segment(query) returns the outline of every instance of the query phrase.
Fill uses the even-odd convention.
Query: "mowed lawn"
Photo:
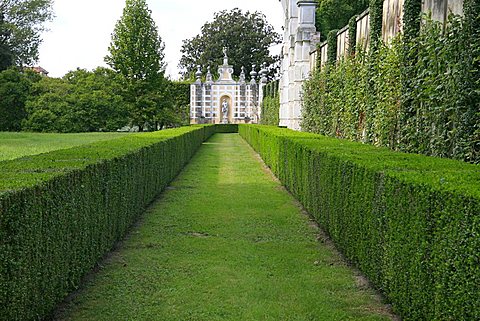
[[[55,150],[68,148],[103,140],[108,140],[122,137],[129,134],[127,133],[82,133],[68,134],[46,133],[9,132],[0,132],[0,161],[13,159],[25,156],[39,154]]]
[[[203,145],[192,161],[150,209],[124,242],[100,265],[98,273],[91,276],[81,290],[62,306],[53,317],[57,320],[139,320],[203,321],[226,320],[250,321],[323,320],[389,320],[393,318],[373,291],[360,282],[355,274],[323,240],[318,231],[294,200],[270,174],[250,147],[236,134],[217,134]]]

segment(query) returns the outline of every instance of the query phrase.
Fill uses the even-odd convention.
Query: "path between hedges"
[[[130,235],[102,265],[99,272],[93,275],[76,296],[57,313],[57,319],[72,320],[274,320],[390,320],[388,313],[375,294],[359,282],[358,278],[318,236],[318,230],[312,225],[292,198],[264,167],[262,162],[238,134],[217,134],[205,143],[182,173],[161,196]]]

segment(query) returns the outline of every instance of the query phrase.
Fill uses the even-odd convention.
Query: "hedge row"
[[[216,124],[215,127],[216,128],[215,131],[217,133],[237,133],[238,131],[238,125],[236,124]]]
[[[480,320],[480,176],[478,166],[457,161],[391,151],[387,149],[308,133],[302,133],[272,127],[240,125],[239,132],[262,157],[281,181],[298,199],[326,231],[349,260],[363,271],[375,286],[382,290],[393,304],[396,311],[406,320]]]
[[[50,313],[57,303],[78,286],[81,279],[116,242],[124,236],[129,227],[155,197],[180,171],[203,142],[217,130],[224,130],[222,125],[189,127],[128,136],[124,138],[87,145],[9,161],[0,162],[0,315],[2,320],[41,320]]]

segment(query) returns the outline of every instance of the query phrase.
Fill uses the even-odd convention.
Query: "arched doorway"
[[[222,95],[219,101],[220,112],[219,114],[220,118],[219,119],[219,123],[233,123],[233,104],[232,99],[230,95],[224,95],[226,94]]]

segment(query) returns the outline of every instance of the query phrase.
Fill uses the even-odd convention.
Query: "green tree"
[[[0,70],[4,70],[10,66],[14,65],[18,66],[31,65],[38,59],[38,49],[41,42],[41,34],[45,29],[44,22],[51,20],[53,13],[52,8],[53,0],[2,0],[0,3]]]
[[[13,59],[11,51],[8,46],[7,41],[11,33],[7,28],[6,26],[4,14],[3,12],[0,12],[0,70],[4,70],[8,68],[13,65]]]
[[[169,104],[164,113],[162,113],[162,125],[166,127],[171,127],[184,126],[189,124],[190,120],[189,116],[190,114],[190,82],[182,81],[169,81],[168,86],[168,97],[167,97]]]
[[[230,11],[225,10],[215,13],[213,21],[205,23],[202,27],[200,34],[190,39],[184,40],[181,51],[182,55],[179,65],[182,70],[183,78],[189,78],[196,71],[197,65],[215,67],[222,64],[223,60],[223,53],[222,48],[227,46],[228,50],[229,61],[234,67],[234,75],[239,76],[241,71],[241,67],[244,66],[248,74],[253,64],[259,66],[265,63],[269,66],[275,65],[279,61],[279,57],[274,57],[270,55],[269,48],[273,45],[280,43],[280,36],[267,21],[264,14],[257,12],[251,13],[248,11],[244,13],[241,9],[236,8]]]
[[[137,125],[141,132],[146,126],[153,128],[157,126],[159,115],[165,106],[164,100],[166,81],[164,77],[164,46],[155,23],[152,17],[145,0],[127,0],[122,16],[115,26],[109,50],[110,54],[105,57],[105,61],[117,72],[122,75],[125,82],[125,98],[131,105],[130,117],[132,125]]]
[[[28,117],[23,123],[23,128],[27,130],[45,132],[81,132],[114,131],[128,124],[127,104],[119,93],[122,91],[122,85],[114,71],[104,68],[98,68],[92,72],[81,69],[67,73],[63,79],[43,77],[34,87],[26,105]]]
[[[39,80],[39,76],[31,72],[21,72],[15,69],[10,69],[0,72],[0,123],[0,131],[19,131],[21,128],[21,122],[26,116],[25,105],[33,83]]]
[[[316,13],[316,22],[317,30],[321,32],[321,36],[322,40],[326,40],[327,35],[331,30],[340,29],[347,25],[351,17],[362,12],[368,8],[369,4],[369,0],[319,0],[319,4]]]

